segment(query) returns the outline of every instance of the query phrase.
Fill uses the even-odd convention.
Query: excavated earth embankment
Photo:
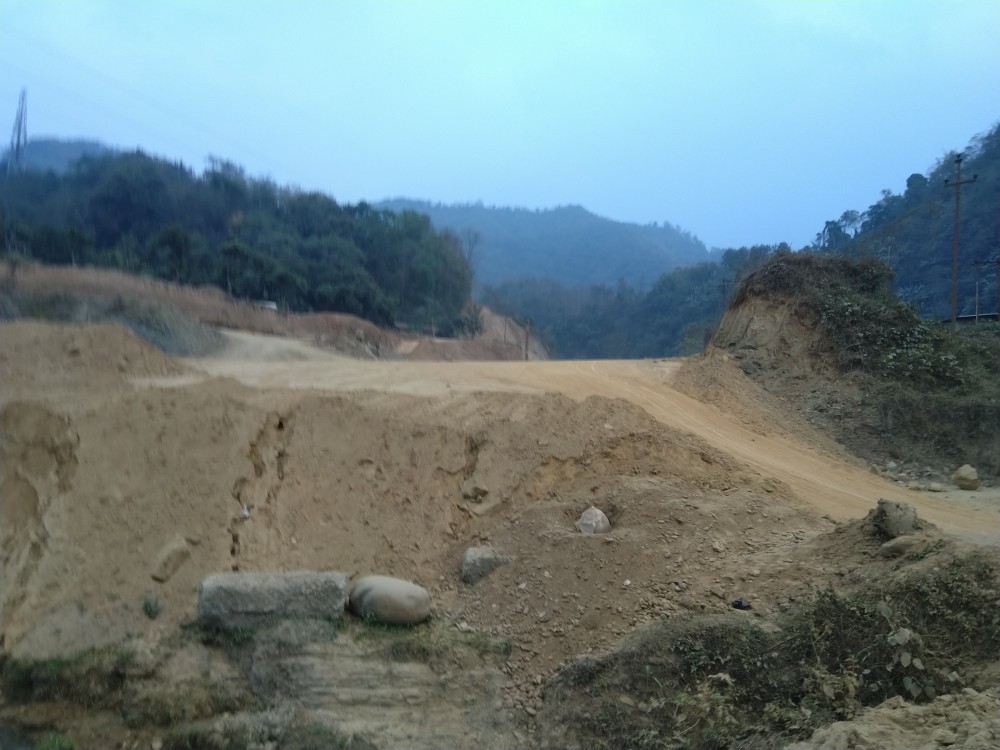
[[[848,548],[801,550],[848,519],[862,517],[881,496],[911,501],[923,517],[969,542],[995,541],[1000,524],[996,498],[986,492],[913,493],[875,474],[751,383],[726,356],[717,354],[687,362],[431,362],[363,361],[244,335],[214,360],[169,359],[116,326],[78,327],[25,322],[0,326],[0,560],[0,617],[5,655],[13,659],[50,659],[127,642],[135,660],[122,672],[141,693],[155,684],[242,685],[258,696],[257,714],[279,725],[304,714],[379,746],[523,747],[541,743],[545,685],[579,654],[606,652],[638,628],[667,618],[695,614],[732,615],[731,600],[744,597],[761,613],[778,610],[872,553]],[[387,633],[351,620],[329,638],[287,625],[221,654],[216,643],[181,638],[194,618],[198,584],[210,573],[233,571],[337,570],[353,575],[377,573],[411,579],[432,592],[432,623],[407,633]],[[178,722],[130,724],[125,707],[135,700],[116,692],[108,715],[83,708],[50,710],[5,699],[1,722],[53,727],[75,738],[77,748],[160,744],[180,720],[212,719],[212,702],[175,712]],[[473,587],[460,580],[461,554],[473,545],[491,545],[510,560]],[[573,523],[591,504],[603,509],[613,525],[610,534],[586,536]]]

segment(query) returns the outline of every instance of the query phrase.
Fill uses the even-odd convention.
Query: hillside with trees
[[[771,256],[792,251],[785,243],[724,250],[709,262],[665,272],[646,291],[625,283],[602,285],[576,285],[531,279],[490,284],[479,293],[484,303],[520,319],[529,319],[555,356],[574,358],[651,357],[681,355],[699,351],[717,324],[733,289]],[[955,151],[941,158],[927,174],[911,173],[904,195],[884,190],[880,199],[865,211],[846,210],[839,219],[827,222],[809,250],[832,255],[878,259],[891,268],[889,287],[926,318],[949,319],[955,215],[954,191],[944,181],[955,179]],[[960,316],[997,312],[997,260],[1000,255],[1000,130],[1000,125],[973,139],[962,152],[962,180],[976,176],[975,182],[962,186],[959,243],[958,299]]]
[[[549,279],[565,285],[597,285],[613,286],[621,282],[641,290],[647,288],[662,274],[676,268],[706,262],[712,257],[703,243],[692,234],[668,223],[643,225],[613,221],[596,215],[579,206],[567,206],[546,210],[488,207],[481,204],[445,205],[406,199],[396,199],[378,203],[380,207],[396,211],[412,210],[430,217],[435,227],[449,229],[462,237],[473,265],[476,285],[495,285],[520,279]]]
[[[284,310],[348,312],[382,325],[398,324],[447,336],[476,329],[480,318],[470,299],[472,274],[458,235],[447,230],[436,231],[427,217],[411,211],[378,210],[367,204],[341,205],[327,195],[280,187],[269,179],[252,179],[234,163],[214,158],[200,176],[184,165],[155,158],[139,152],[86,155],[65,169],[27,169],[9,174],[0,193],[5,254],[48,263],[109,267],[192,285],[214,285],[239,298],[276,301]]]
[[[997,259],[1000,254],[1000,124],[973,139],[964,150],[943,155],[927,174],[914,173],[909,176],[902,195],[883,189],[881,198],[864,211],[847,210],[838,219],[827,221],[814,244],[816,249],[856,257],[875,257],[888,263],[895,271],[894,288],[902,299],[915,305],[924,316],[942,319],[950,318],[955,219],[955,189],[946,183],[956,181],[956,156],[962,156],[961,180],[975,177],[975,181],[961,186],[958,275],[958,315],[975,315],[977,302],[980,312],[997,312]]]

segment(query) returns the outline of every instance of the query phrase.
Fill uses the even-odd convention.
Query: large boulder
[[[497,568],[511,561],[511,557],[498,553],[495,549],[489,546],[479,546],[467,548],[463,555],[461,565],[461,577],[464,582],[471,585],[476,583],[490,574]]]
[[[255,625],[268,618],[295,618],[336,619],[342,617],[347,599],[348,578],[344,573],[330,572],[297,571],[284,573],[272,572],[239,572],[215,574],[204,579],[198,590],[198,619],[204,625],[226,629],[233,629]]]
[[[976,469],[970,465],[966,464],[957,469],[953,476],[953,481],[960,489],[974,491],[979,489],[980,484],[980,480]]]
[[[877,505],[868,514],[866,519],[872,526],[877,537],[884,539],[893,539],[897,537],[912,533],[923,527],[913,506],[907,503],[879,498]]]
[[[351,586],[348,606],[351,612],[360,617],[388,624],[417,624],[427,619],[430,613],[430,594],[426,589],[409,581],[380,575],[368,575],[355,580]]]

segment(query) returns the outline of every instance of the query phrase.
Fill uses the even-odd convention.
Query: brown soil
[[[623,635],[652,619],[681,612],[730,612],[733,597],[749,598],[760,613],[779,606],[869,555],[848,545],[804,545],[840,521],[863,516],[880,496],[910,502],[927,521],[967,540],[995,543],[1000,527],[1000,492],[914,493],[873,473],[795,415],[788,404],[763,393],[720,352],[686,361],[598,362],[423,362],[358,360],[287,339],[231,331],[218,357],[174,361],[116,327],[80,327],[24,322],[0,326],[0,459],[2,550],[0,621],[6,653],[41,658],[134,637],[155,644],[193,617],[198,583],[209,573],[228,570],[336,569],[353,574],[375,572],[410,578],[432,590],[438,625],[511,639],[502,693],[490,707],[527,738],[545,680],[573,655],[612,647]],[[459,558],[466,547],[487,542],[514,559],[472,588],[460,582]],[[167,582],[157,584],[150,575],[157,552],[178,534],[186,540],[192,556]],[[614,530],[606,536],[584,537],[573,527],[578,514],[593,503],[609,514]],[[470,478],[489,490],[480,503],[463,498],[461,485]],[[142,603],[152,595],[163,609],[155,620],[145,616]]]
[[[192,321],[217,327],[298,339],[325,348],[361,358],[391,358],[446,361],[467,360],[524,360],[525,331],[521,326],[484,308],[482,315],[484,330],[474,338],[442,339],[380,328],[368,321],[351,315],[333,313],[293,314],[266,309],[251,301],[235,299],[214,287],[189,287],[107,269],[84,267],[55,266],[21,262],[14,266],[3,260],[0,264],[0,319],[20,317],[5,308],[17,309],[19,301],[28,300],[28,307],[38,307],[38,300],[72,300],[72,322],[88,323],[105,318],[105,314],[94,311],[92,301],[126,301],[165,310],[167,319],[182,316]],[[537,339],[528,335],[528,360],[548,359],[547,352]]]

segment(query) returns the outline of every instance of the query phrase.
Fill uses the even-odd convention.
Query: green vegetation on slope
[[[787,245],[761,246],[725,251],[720,264],[705,263],[679,268],[660,276],[647,291],[639,291],[621,282],[614,290],[604,286],[566,286],[547,279],[523,279],[485,288],[478,297],[490,308],[521,320],[530,319],[533,329],[555,356],[566,358],[642,358],[685,355],[701,351],[718,322],[730,289],[728,279],[746,274],[773,253],[788,251]]]
[[[238,166],[215,159],[201,177],[187,169],[137,152],[82,158],[64,173],[28,171],[11,175],[2,188],[2,227],[6,253],[48,263],[105,266],[193,285],[213,284],[241,298],[275,300],[288,309],[300,311],[333,311],[353,314],[387,326],[397,322],[447,336],[478,327],[478,317],[470,306],[472,274],[459,237],[450,231],[436,232],[427,217],[408,211],[398,214],[361,204],[342,206],[326,195],[279,187],[271,181],[248,178]]]
[[[740,616],[699,616],[666,619],[637,633],[620,648],[608,654],[583,659],[566,669],[545,691],[545,716],[564,729],[582,746],[597,748],[674,750],[740,748],[758,750],[780,746],[792,738],[807,736],[816,728],[854,715],[897,695],[919,703],[956,690],[993,656],[990,647],[1000,635],[1000,622],[995,612],[996,559],[980,552],[938,557],[930,547],[875,583],[849,590],[821,589],[814,596],[779,615],[766,627]]]
[[[904,193],[899,195],[885,189],[880,199],[863,212],[846,210],[839,219],[828,221],[816,238],[815,248],[826,252],[875,257],[887,262],[896,272],[894,286],[901,298],[916,305],[922,315],[943,319],[950,317],[955,214],[955,191],[945,183],[956,179],[955,151],[942,157],[927,174],[914,173],[908,177]],[[975,314],[978,282],[978,303],[980,312],[998,312],[997,265],[975,265],[975,261],[995,261],[1000,255],[1000,217],[998,211],[1000,188],[1000,125],[973,139],[962,153],[962,180],[976,176],[976,182],[962,186],[959,237],[958,314]]]
[[[861,402],[843,404],[837,437],[855,452],[867,456],[881,456],[889,446],[896,458],[937,463],[972,463],[985,475],[1000,475],[1000,458],[995,450],[1000,441],[1000,324],[988,322],[951,331],[950,327],[921,318],[914,306],[899,299],[891,289],[892,269],[874,258],[856,259],[838,255],[800,252],[776,254],[745,279],[735,293],[734,310],[751,298],[763,298],[794,309],[798,318],[822,333],[810,353],[819,362],[833,364],[837,373],[853,373],[861,389]],[[740,350],[736,355],[746,371],[768,378],[767,373],[807,365],[785,361],[787,353],[747,350],[726,331],[718,344]]]

